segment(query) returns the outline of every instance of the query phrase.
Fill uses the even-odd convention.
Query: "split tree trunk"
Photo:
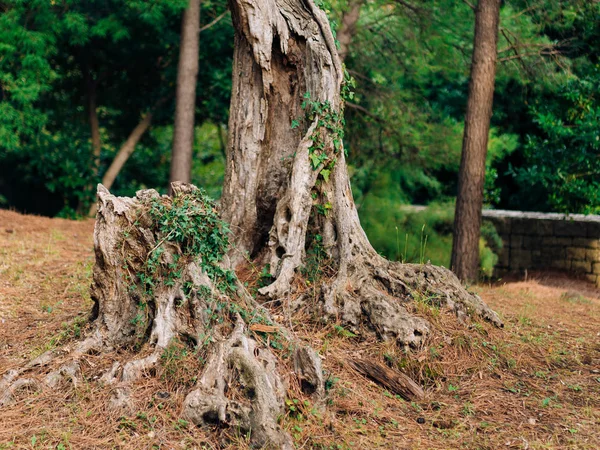
[[[430,295],[436,303],[449,306],[461,317],[472,311],[500,324],[498,317],[477,297],[466,292],[450,271],[427,265],[403,265],[385,260],[373,249],[361,227],[351,191],[342,142],[344,73],[326,15],[312,1],[290,0],[230,1],[236,33],[228,153],[222,201],[222,214],[234,233],[235,243],[231,258],[234,265],[248,256],[268,265],[275,282],[259,291],[263,295],[277,299],[289,296],[291,282],[304,262],[308,245],[319,245],[328,255],[337,271],[336,281],[322,286],[319,304],[310,306],[320,311],[321,316],[341,320],[351,327],[373,329],[382,339],[396,339],[400,345],[418,346],[429,331],[428,322],[411,314],[406,307],[409,300],[416,295]]]
[[[190,182],[194,136],[194,123],[197,79],[199,64],[199,35],[201,0],[190,0],[188,7],[183,14],[181,30],[181,35],[176,97],[176,107],[174,129],[174,135],[170,173],[170,182],[180,181],[185,182]]]
[[[451,268],[462,281],[471,282],[477,280],[479,272],[479,245],[487,148],[493,100],[496,66],[500,0],[479,0],[476,11],[473,53],[461,161],[459,172],[458,189],[455,213]]]

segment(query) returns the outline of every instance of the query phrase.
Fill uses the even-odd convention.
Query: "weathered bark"
[[[175,123],[170,174],[170,182],[180,181],[185,182],[190,182],[194,136],[194,127],[196,88],[199,63],[199,44],[201,0],[190,0],[188,8],[183,12],[177,81]]]
[[[348,4],[348,8],[342,17],[340,27],[337,32],[336,37],[339,43],[339,56],[342,61],[344,61],[349,52],[350,45],[356,33],[356,25],[360,17],[360,12],[365,0],[351,0]]]
[[[173,197],[161,196],[154,190],[139,191],[134,199],[114,197],[102,185],[98,185],[98,213],[94,234],[95,262],[91,295],[94,305],[91,319],[96,324],[89,337],[79,344],[64,363],[40,380],[26,375],[35,368],[53,365],[61,351],[47,352],[20,370],[10,371],[0,381],[0,406],[13,402],[22,391],[56,387],[65,380],[77,384],[82,376],[79,362],[86,353],[125,348],[139,349],[139,359],[117,362],[99,378],[101,383],[114,385],[114,395],[108,403],[113,407],[130,407],[130,385],[157,365],[163,352],[175,339],[194,347],[206,349],[207,361],[197,385],[185,398],[183,416],[199,426],[237,427],[244,432],[252,431],[252,442],[267,448],[293,448],[290,438],[278,425],[278,419],[284,412],[284,402],[288,378],[284,377],[267,339],[259,340],[261,329],[269,329],[269,339],[277,339],[293,356],[285,373],[296,372],[299,384],[318,401],[324,390],[320,359],[313,350],[296,341],[286,329],[272,321],[267,310],[253,300],[241,286],[227,278],[227,270],[220,268],[220,255],[213,250],[218,240],[207,242],[216,235],[227,236],[219,222],[214,220],[215,209],[193,185],[176,183],[172,185]],[[207,245],[200,247],[196,232],[204,228]],[[179,222],[167,213],[175,209],[183,220]],[[170,229],[160,228],[165,220],[172,220]],[[223,288],[222,283],[228,280],[229,288]],[[194,254],[190,249],[205,249]]]
[[[153,115],[152,112],[147,112],[138,125],[133,130],[117,153],[111,164],[102,178],[102,184],[108,189],[110,189],[116,178],[127,161],[136,148],[136,146],[143,135],[151,125]],[[97,205],[95,202],[90,208],[87,216],[94,217],[97,211]]]
[[[461,160],[458,182],[458,189],[455,216],[451,268],[462,281],[472,282],[478,278],[479,268],[479,245],[487,148],[492,108],[496,66],[500,0],[479,0],[475,15],[475,31],[470,81]]]
[[[409,377],[396,369],[388,367],[378,362],[362,358],[348,361],[350,365],[361,374],[366,377],[383,386],[391,392],[400,396],[408,401],[422,401],[425,395],[423,389]]]
[[[322,30],[330,30],[325,14],[310,1],[307,9],[301,1],[279,1],[269,0],[265,2],[231,2],[233,20],[236,28],[232,96],[229,129],[228,154],[222,203],[222,214],[235,233],[238,252],[232,256],[239,261],[245,252],[253,256],[269,242],[277,205],[281,205],[278,216],[285,212],[284,204],[289,206],[290,225],[287,230],[291,239],[298,239],[298,227],[305,227],[312,204],[310,190],[316,181],[318,173],[310,168],[308,158],[312,131],[316,130],[316,120],[301,123],[299,127],[292,127],[292,120],[300,120],[306,114],[302,106],[304,94],[309,93],[313,101],[330,103],[332,109],[339,111],[341,104],[339,93],[343,75],[332,34],[323,34]],[[293,193],[289,182],[292,171],[300,189]],[[303,243],[297,242],[296,246],[303,247]]]
[[[448,306],[461,317],[474,312],[500,325],[500,319],[478,297],[465,291],[450,271],[427,265],[403,265],[384,260],[371,246],[361,226],[352,197],[340,132],[343,103],[341,92],[344,81],[343,70],[325,14],[310,1],[275,0],[262,1],[231,1],[235,30],[234,70],[226,176],[222,201],[222,214],[235,234],[235,251],[230,255],[234,265],[248,256],[268,265],[275,281],[258,292],[275,299],[289,296],[292,278],[304,262],[308,232],[318,235],[338,274],[333,284],[322,285],[320,304],[312,306],[324,317],[338,318],[351,327],[372,329],[383,339],[396,339],[400,345],[418,346],[429,331],[428,322],[411,314],[407,308],[410,298],[420,295],[430,296],[435,303]],[[316,156],[320,162],[316,167],[310,163]],[[299,127],[291,126],[293,121],[299,121]]]

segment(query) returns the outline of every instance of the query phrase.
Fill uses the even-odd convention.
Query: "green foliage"
[[[41,131],[47,120],[47,115],[39,107],[40,96],[49,91],[52,83],[58,76],[51,66],[50,60],[57,52],[55,29],[65,24],[57,20],[47,2],[37,1],[31,2],[31,6],[36,8],[35,17],[30,17],[26,2],[11,1],[2,5],[3,12],[0,16],[0,157],[3,151],[14,151],[23,147],[23,141],[31,140]]]
[[[454,216],[454,204],[450,202],[446,203],[434,203],[423,209],[415,209],[409,206],[379,197],[375,196],[366,199],[360,210],[361,222],[371,242],[375,249],[389,259],[412,263],[425,263],[429,261],[434,264],[449,267],[452,245],[452,235]],[[490,277],[502,246],[502,241],[492,224],[484,221],[481,231],[480,252],[480,267],[483,275]]]
[[[521,184],[535,190],[536,186],[543,186],[543,191],[539,194],[546,205],[553,210],[563,212],[594,214],[600,214],[600,65],[584,77],[570,79],[559,91],[560,101],[535,105],[530,109],[540,130],[539,135],[530,135],[525,150],[526,165],[514,171]]]
[[[357,336],[357,335],[339,325],[334,325],[334,329],[336,334],[341,337],[344,338],[353,338]]]
[[[179,246],[182,257],[190,257],[197,261],[202,269],[221,292],[230,292],[236,289],[236,277],[232,271],[223,269],[220,264],[229,246],[229,231],[226,224],[219,218],[214,202],[199,188],[192,193],[174,195],[173,199],[159,198],[153,198],[150,203],[148,213],[152,220],[153,231],[163,238],[151,252],[146,257],[145,272],[151,275],[158,274],[159,268],[165,270],[164,274],[159,274],[159,279],[165,279],[167,283],[170,277],[178,277],[176,267],[165,266],[160,257],[164,250],[162,245],[165,241],[175,243]],[[147,281],[148,275],[142,281],[151,286],[154,281]]]
[[[346,143],[352,161],[358,171],[374,172],[373,178],[377,179],[383,171],[393,171],[407,202],[422,204],[456,195],[456,181],[462,145],[463,121],[466,103],[474,21],[473,11],[464,2],[436,1],[426,0],[411,8],[404,4],[382,1],[367,3],[363,6],[356,36],[346,63],[359,82],[355,96],[346,113],[348,139]],[[490,168],[499,159],[517,148],[519,139],[502,128],[494,128],[490,142]],[[532,36],[535,30],[525,15],[524,19],[515,18],[505,25],[512,34],[522,36],[521,29],[527,28]],[[488,202],[497,201],[499,195],[494,184],[494,176],[490,175],[488,183]],[[499,78],[514,80],[522,77],[519,71],[506,72],[502,66],[499,71]],[[507,17],[513,15],[506,6],[502,14]],[[369,185],[357,187],[359,191],[369,190]],[[343,9],[340,4],[336,11],[338,15]]]
[[[0,20],[0,190],[10,205],[50,215],[74,215],[76,210],[83,212],[95,196],[95,186],[121,146],[144,114],[162,99],[161,107],[153,111],[153,126],[164,126],[172,123],[181,16],[188,0],[160,0],[156,2],[113,0],[106,2],[70,1],[66,3],[9,0],[3,4]],[[201,49],[202,69],[198,78],[197,122],[226,123],[231,81],[232,24],[228,16],[203,32]],[[112,189],[117,193],[130,195],[138,189],[149,186],[166,188],[171,145],[163,147],[157,134],[147,132]],[[95,175],[91,149],[88,101],[95,93],[102,145],[99,174]],[[219,0],[202,3],[202,18],[208,22],[226,9],[226,1]],[[212,189],[211,194],[216,195],[221,191]]]
[[[221,262],[229,246],[229,232],[227,226],[217,214],[214,202],[199,188],[187,193],[178,193],[172,197],[155,197],[148,199],[139,211],[136,221],[123,233],[123,248],[129,240],[142,240],[140,228],[148,230],[159,239],[155,246],[142,256],[128,258],[123,267],[123,276],[133,297],[138,299],[138,312],[131,322],[139,336],[145,332],[154,300],[155,293],[165,287],[173,286],[179,283],[185,296],[176,302],[175,307],[181,307],[193,297],[200,298],[207,307],[205,327],[210,328],[216,323],[220,323],[231,314],[238,314],[246,321],[252,321],[258,313],[248,311],[233,301],[224,300],[207,286],[197,286],[186,271],[187,264],[194,261],[210,279],[217,290],[232,297],[237,289],[237,278],[234,272],[221,266]],[[200,343],[205,344],[211,341],[212,334],[200,337]],[[165,251],[167,246],[174,246],[179,250],[175,253]]]
[[[302,107],[305,111],[305,119],[309,124],[317,119],[317,125],[311,136],[312,143],[309,149],[309,159],[313,170],[319,170],[323,179],[327,182],[335,161],[335,154],[341,150],[343,143],[345,122],[343,115],[343,110],[337,111],[329,101],[320,102],[311,100],[310,94],[308,91],[304,96]]]
[[[94,198],[94,186],[144,112],[163,102],[154,112],[153,128],[145,134],[111,190],[120,195],[131,195],[140,188],[166,188],[172,138],[172,119],[182,11],[187,0],[56,2],[10,0],[3,2],[0,20],[0,206],[74,218]],[[374,242],[391,236],[389,247],[397,247],[395,211],[401,203],[425,204],[450,201],[456,192],[473,36],[474,13],[464,1],[428,0],[416,2],[365,1],[345,65],[341,95],[346,108],[336,112],[328,103],[305,97],[304,116],[291,122],[293,128],[306,126],[306,118],[319,120],[310,151],[311,166],[319,171],[319,182],[328,182],[343,138],[349,157],[355,198]],[[564,2],[516,0],[502,4],[499,40],[499,60],[486,172],[485,203],[501,207],[598,213],[598,183],[597,102],[600,4],[583,0]],[[232,21],[228,15],[201,34],[194,164],[192,182],[204,186],[212,197],[219,197],[223,179],[225,135],[231,83]],[[99,172],[96,176],[91,151],[88,100],[95,92],[102,144]],[[316,3],[327,13],[334,32],[349,6],[346,0],[324,0]],[[202,1],[202,22],[207,23],[226,10],[226,0]],[[317,193],[315,213],[328,215],[329,202]],[[410,232],[412,249],[419,249],[421,223]],[[440,253],[429,233],[425,253]],[[492,262],[492,255],[483,250],[485,260]]]

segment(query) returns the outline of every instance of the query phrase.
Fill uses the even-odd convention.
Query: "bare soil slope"
[[[282,424],[292,435],[298,448],[344,449],[348,448],[425,449],[569,448],[600,449],[600,293],[591,284],[555,275],[550,279],[540,278],[473,288],[503,317],[505,329],[496,329],[485,323],[458,324],[447,312],[430,305],[425,298],[416,304],[414,313],[428,319],[439,331],[418,350],[407,354],[390,343],[379,343],[368,337],[356,336],[334,323],[323,328],[306,317],[295,316],[289,328],[320,351],[327,374],[328,404],[324,410],[312,404],[292,384]],[[112,411],[106,406],[111,387],[101,387],[93,377],[120,355],[86,356],[85,367],[86,381],[59,391],[25,395],[17,402],[0,410],[0,448],[119,449],[163,448],[247,448],[247,437],[232,429],[220,430],[234,442],[227,444],[180,419],[181,402],[194,383],[201,366],[195,354],[183,348],[169,348],[156,373],[137,382],[134,412]],[[7,370],[21,365],[49,349],[69,345],[85,333],[91,304],[88,294],[93,262],[92,221],[79,222],[22,215],[0,210],[0,377]],[[406,372],[426,390],[424,402],[409,402],[366,379],[353,369],[349,362],[360,355]],[[251,270],[241,276],[249,280],[251,290],[259,275]]]

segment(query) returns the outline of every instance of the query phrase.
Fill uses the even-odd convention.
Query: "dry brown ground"
[[[554,274],[549,277],[475,287],[482,297],[503,316],[506,326],[502,331],[477,322],[465,327],[421,298],[415,304],[415,311],[431,320],[437,332],[421,350],[406,354],[391,343],[379,343],[367,337],[354,336],[334,324],[324,329],[305,317],[297,317],[291,324],[295,332],[320,350],[328,377],[328,408],[321,410],[292,388],[282,425],[293,435],[299,449],[357,449],[496,449],[503,448],[600,449],[600,293],[591,285]],[[70,345],[84,332],[91,303],[87,294],[93,261],[92,240],[93,221],[78,222],[21,215],[0,210],[0,374],[22,364],[46,350]],[[105,403],[111,391],[90,380],[56,391],[25,395],[15,404],[0,410],[0,448],[27,448],[80,449],[223,448],[219,442],[179,418],[181,402],[194,379],[199,364],[193,352],[175,348],[164,357],[156,375],[139,381],[136,392],[137,413],[127,414],[107,410]],[[406,402],[360,376],[347,365],[349,358],[364,354],[402,369],[425,387],[426,399],[420,403]],[[84,371],[88,380],[121,355],[88,355]],[[234,440],[228,448],[248,448],[246,437],[231,429],[220,431]]]

